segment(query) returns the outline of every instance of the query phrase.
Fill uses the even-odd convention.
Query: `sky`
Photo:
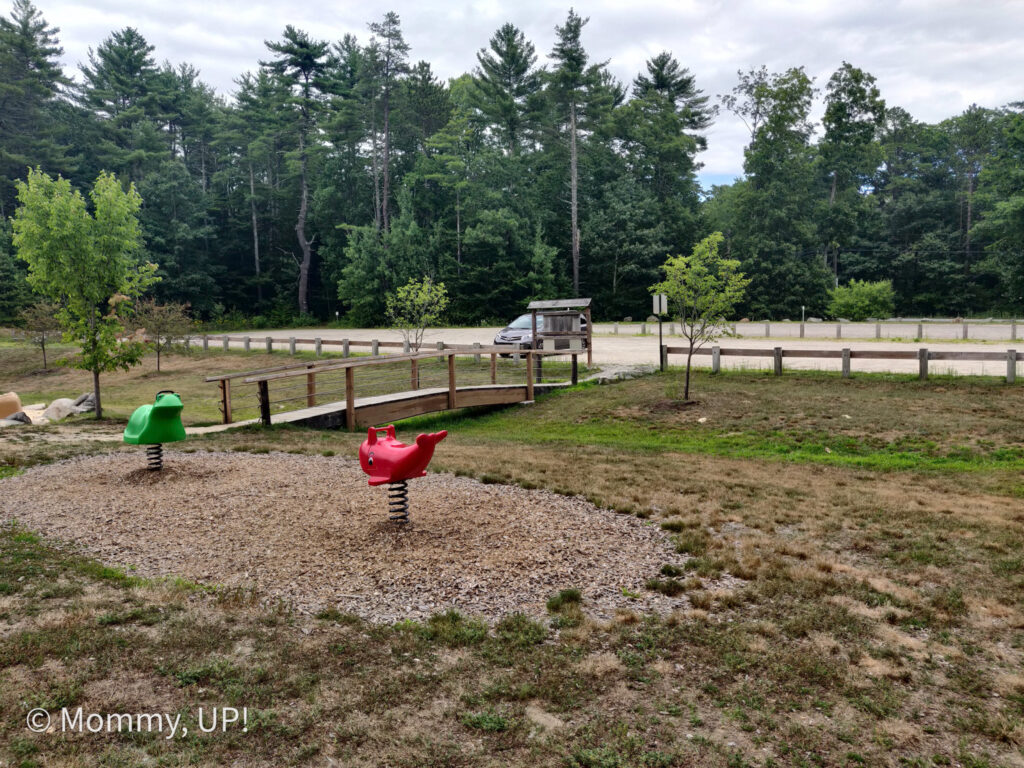
[[[348,32],[367,42],[367,25],[391,9],[399,13],[412,61],[427,60],[440,78],[455,77],[475,67],[477,53],[501,24],[511,21],[534,43],[542,65],[553,45],[556,25],[564,22],[569,6],[588,19],[582,39],[593,61],[608,61],[609,70],[627,85],[648,59],[667,49],[696,76],[696,85],[713,98],[732,91],[739,71],[766,65],[773,73],[803,65],[822,93],[830,75],[846,60],[875,76],[886,104],[903,107],[919,120],[934,122],[956,114],[972,104],[995,108],[1024,98],[1024,0],[666,0],[577,0],[570,2],[475,0],[397,0],[372,8],[364,2],[311,0],[298,4],[260,0],[119,0],[33,0],[50,24],[59,27],[65,68],[73,77],[93,49],[114,31],[132,25],[154,46],[157,62],[188,62],[200,70],[202,79],[227,97],[234,91],[234,80],[268,55],[263,41],[279,39],[286,23],[305,30],[317,39],[335,41]],[[700,156],[702,184],[728,183],[742,174],[743,150],[750,136],[740,119],[724,111],[707,133],[709,149]],[[814,118],[819,122],[823,109],[819,93]]]

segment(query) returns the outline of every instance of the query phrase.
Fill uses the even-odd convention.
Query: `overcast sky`
[[[902,106],[920,120],[936,121],[957,113],[973,103],[993,108],[1024,99],[1024,3],[1020,0],[737,0],[588,0],[570,3],[591,22],[583,30],[583,41],[593,61],[608,60],[611,71],[627,84],[653,55],[668,49],[696,76],[698,86],[713,97],[731,91],[738,71],[766,64],[771,72],[802,65],[821,88],[844,59],[875,75],[886,104]],[[317,38],[335,42],[347,32],[368,40],[367,24],[390,9],[399,13],[413,61],[426,59],[441,78],[456,76],[475,66],[475,54],[503,22],[512,21],[535,45],[543,64],[554,40],[554,26],[564,21],[570,2],[475,0],[397,0],[372,8],[366,3],[312,0],[299,4],[258,0],[108,0],[34,0],[49,22],[59,28],[69,75],[111,31],[133,25],[155,48],[156,61],[189,62],[201,70],[202,78],[226,96],[234,92],[233,80],[267,55],[263,40],[277,39],[288,22]],[[704,184],[727,182],[742,172],[742,150],[750,136],[738,118],[724,112],[708,134],[709,148],[702,156]]]

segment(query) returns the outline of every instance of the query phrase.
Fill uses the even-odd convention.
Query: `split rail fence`
[[[842,376],[847,379],[851,374],[851,360],[856,359],[893,360],[917,360],[919,365],[919,377],[922,381],[929,377],[929,361],[954,361],[995,362],[1006,361],[1006,383],[1015,383],[1017,363],[1024,358],[1024,353],[1019,353],[1014,349],[1009,349],[1005,352],[955,351],[931,351],[925,347],[917,350],[854,350],[847,348],[836,350],[785,349],[779,346],[771,349],[737,348],[722,348],[717,345],[694,350],[694,355],[711,356],[711,367],[713,374],[721,371],[721,357],[725,356],[773,358],[774,375],[783,375],[783,358],[816,359],[840,359],[842,363]],[[669,355],[688,355],[689,348],[661,345],[661,367],[667,366]]]

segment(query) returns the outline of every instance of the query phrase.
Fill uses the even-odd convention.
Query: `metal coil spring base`
[[[391,514],[389,519],[399,525],[407,524],[409,511],[407,481],[388,484],[388,494],[389,511]]]
[[[151,444],[146,447],[148,466],[149,471],[157,471],[162,470],[162,444]]]

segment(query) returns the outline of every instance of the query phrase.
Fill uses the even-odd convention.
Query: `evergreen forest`
[[[363,36],[324,41],[289,24],[257,54],[259,68],[239,74],[233,94],[219,94],[189,62],[163,62],[140,30],[124,27],[98,42],[72,79],[62,70],[60,33],[29,0],[17,0],[0,23],[0,323],[34,301],[11,243],[11,220],[18,203],[16,182],[37,167],[84,190],[105,170],[139,191],[146,258],[159,265],[156,300],[186,304],[202,320],[277,325],[334,321],[369,326],[383,324],[386,296],[411,279],[427,275],[447,285],[451,323],[503,322],[519,314],[529,299],[590,295],[598,320],[648,315],[650,291],[668,254],[685,254],[712,231],[724,234],[722,248],[751,280],[738,316],[776,319],[825,314],[831,288],[853,280],[892,281],[898,315],[1020,315],[1024,309],[1024,103],[971,108],[930,125],[885,100],[872,74],[840,59],[827,82],[814,81],[801,66],[777,73],[762,67],[739,72],[731,93],[707,94],[683,57],[668,51],[652,57],[630,82],[621,82],[586,49],[589,20],[570,10],[546,40],[530,40],[510,22],[479,42],[474,69],[445,82],[409,48],[397,13],[370,20]],[[749,130],[742,179],[705,189],[697,179],[710,125],[740,119]]]

